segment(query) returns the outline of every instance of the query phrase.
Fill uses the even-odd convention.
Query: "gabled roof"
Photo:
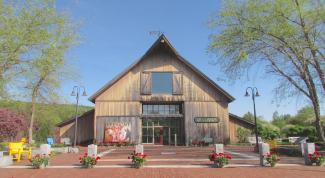
[[[96,98],[105,91],[109,88],[125,75],[133,68],[149,55],[157,46],[163,43],[167,45],[177,57],[183,63],[190,68],[207,81],[218,91],[222,93],[228,100],[230,102],[231,102],[236,99],[233,97],[202,72],[194,66],[181,56],[179,54],[175,49],[170,43],[163,33],[154,43],[144,55],[139,59],[132,64],[118,75],[106,84],[99,90],[90,97],[89,100],[94,103]]]
[[[68,119],[57,124],[55,125],[58,127],[62,127],[71,123],[75,122],[75,117],[71,117],[73,118]],[[79,118],[77,118],[78,120],[86,117],[83,116],[88,116],[86,115],[90,114],[94,115],[94,109],[92,109],[84,113],[77,117]]]
[[[250,125],[251,127],[255,126],[255,124],[251,122],[246,120],[243,118],[231,113],[229,113],[229,118],[231,118],[243,123]]]

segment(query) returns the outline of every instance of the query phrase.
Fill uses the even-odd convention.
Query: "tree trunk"
[[[315,121],[316,133],[319,139],[324,142],[325,140],[324,132],[321,124],[320,108],[318,101],[317,103],[318,99],[317,101],[313,101],[313,107],[315,115]]]
[[[28,139],[29,143],[32,143],[33,137],[33,126],[35,113],[36,99],[36,92],[34,91],[32,95],[31,115],[29,129]]]

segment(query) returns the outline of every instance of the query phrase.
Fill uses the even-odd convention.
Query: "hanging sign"
[[[217,117],[195,117],[194,120],[195,123],[219,123],[220,119]]]

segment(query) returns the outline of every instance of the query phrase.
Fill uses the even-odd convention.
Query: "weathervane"
[[[164,33],[161,31],[151,31],[150,30],[149,35],[153,36],[157,36],[158,37],[162,35]]]

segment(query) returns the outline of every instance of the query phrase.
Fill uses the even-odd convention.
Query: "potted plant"
[[[213,161],[213,167],[218,168],[222,168],[226,165],[229,164],[229,160],[232,158],[231,155],[226,154],[222,153],[213,153],[209,155],[209,160],[212,161]]]
[[[317,166],[324,166],[325,164],[325,155],[322,155],[318,152],[320,151],[316,151],[312,154],[309,154],[308,156],[312,164],[315,163],[316,163]]]
[[[99,156],[95,157],[94,155],[92,156],[88,156],[88,154],[86,153],[81,157],[79,158],[81,165],[85,168],[93,168],[97,163],[97,162],[100,158]]]
[[[48,156],[44,154],[43,155],[37,154],[37,155],[31,158],[30,161],[31,162],[33,167],[39,169],[44,169],[47,165],[48,167],[49,162],[49,158],[50,160],[49,156]]]
[[[264,156],[266,160],[266,161],[271,167],[275,167],[278,161],[280,161],[280,158],[278,157],[279,156],[273,153],[268,153]]]
[[[134,150],[134,152],[130,154],[132,155],[128,157],[128,159],[132,159],[132,161],[133,167],[139,169],[139,168],[143,167],[143,166],[146,162],[146,157],[147,155],[143,153],[136,153]]]

